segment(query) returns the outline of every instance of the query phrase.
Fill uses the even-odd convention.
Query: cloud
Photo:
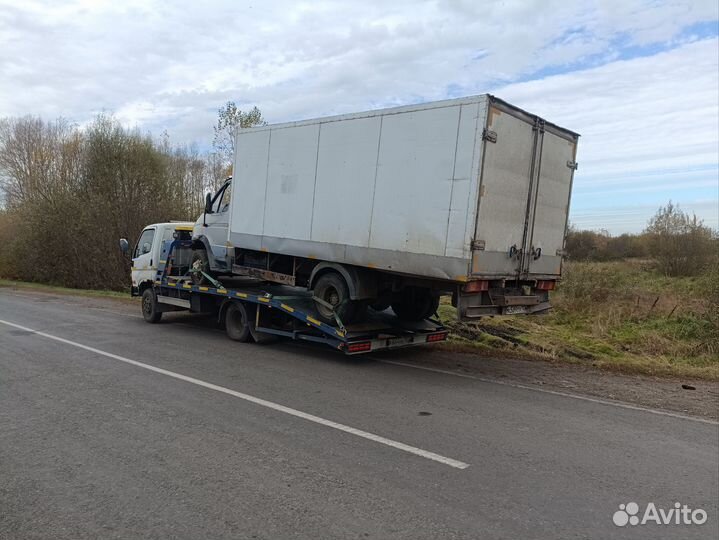
[[[666,170],[717,162],[716,129],[709,131],[709,124],[716,121],[717,66],[715,27],[710,36],[688,32],[699,24],[719,19],[716,1],[601,0],[586,2],[508,0],[501,3],[484,3],[474,0],[416,1],[330,1],[158,2],[136,1],[17,2],[0,0],[0,116],[38,114],[49,118],[63,116],[82,124],[101,111],[115,111],[120,120],[158,134],[166,129],[174,142],[195,142],[209,148],[217,108],[229,99],[248,106],[259,105],[268,121],[276,122],[491,91],[582,133],[575,208],[582,208],[583,191],[614,185],[625,174],[649,185]]]
[[[715,205],[704,204],[696,207],[698,215],[714,227],[718,226],[719,203],[716,199],[719,188],[719,40],[713,38],[683,44],[674,49],[647,57],[612,62],[603,66],[497,88],[497,94],[516,104],[581,133],[578,156],[579,165],[573,192],[573,216],[592,216],[597,212],[587,212],[587,208],[611,209],[624,206],[627,213],[635,208],[633,230],[639,230],[658,207],[670,198],[684,201],[691,206],[694,198],[713,197]],[[626,230],[626,222],[607,227],[614,232]],[[643,208],[641,203],[650,203],[655,206]],[[596,226],[607,224],[597,219]]]

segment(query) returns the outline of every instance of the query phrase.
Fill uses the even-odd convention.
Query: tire
[[[162,313],[158,309],[156,294],[152,288],[148,287],[142,294],[142,303],[141,307],[144,320],[149,323],[158,323],[162,317]]]
[[[235,341],[244,342],[248,342],[253,341],[248,313],[243,304],[239,302],[232,302],[225,313],[225,324],[226,332],[229,338]]]
[[[320,319],[327,324],[336,325],[336,320],[334,316],[335,311],[344,325],[349,324],[355,320],[357,313],[357,303],[350,300],[349,293],[349,289],[345,280],[341,275],[335,272],[328,272],[321,275],[317,280],[313,289],[314,296],[334,306],[334,311],[319,302],[314,302]]]
[[[199,250],[193,250],[190,270],[197,269],[209,274],[209,262],[206,250],[201,249]],[[204,275],[195,272],[191,272],[191,277],[193,284],[198,286],[206,284],[207,280]]]
[[[430,317],[436,312],[439,304],[439,296],[432,293],[430,289],[415,287],[406,287],[392,303],[391,307],[399,319],[409,322],[417,322]]]

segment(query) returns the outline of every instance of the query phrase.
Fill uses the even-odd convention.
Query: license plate
[[[390,348],[395,347],[406,345],[413,342],[414,340],[413,338],[407,337],[402,337],[400,338],[396,338],[389,340],[389,346]]]
[[[525,306],[507,306],[505,309],[505,314],[520,314],[527,313],[529,307]]]

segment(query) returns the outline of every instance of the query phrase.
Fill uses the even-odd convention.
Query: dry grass
[[[31,290],[50,293],[76,296],[97,297],[110,298],[124,300],[131,300],[129,291],[123,292],[108,290],[80,289],[69,288],[38,283],[20,281],[5,279],[0,279],[0,288],[6,288],[20,290]]]
[[[575,263],[567,265],[564,282],[552,298],[554,309],[548,315],[485,318],[480,323],[464,324],[453,321],[454,309],[446,304],[441,306],[440,315],[453,330],[452,339],[446,346],[455,350],[469,350],[490,355],[501,355],[586,364],[605,369],[663,376],[680,376],[719,380],[719,273],[715,270],[696,277],[684,278],[671,278],[656,274],[645,260],[607,263]]]

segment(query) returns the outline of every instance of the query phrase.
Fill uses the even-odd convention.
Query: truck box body
[[[231,246],[354,265],[403,274],[461,282],[484,278],[555,279],[561,275],[561,264],[578,135],[545,121],[489,95],[237,130],[229,234]]]

